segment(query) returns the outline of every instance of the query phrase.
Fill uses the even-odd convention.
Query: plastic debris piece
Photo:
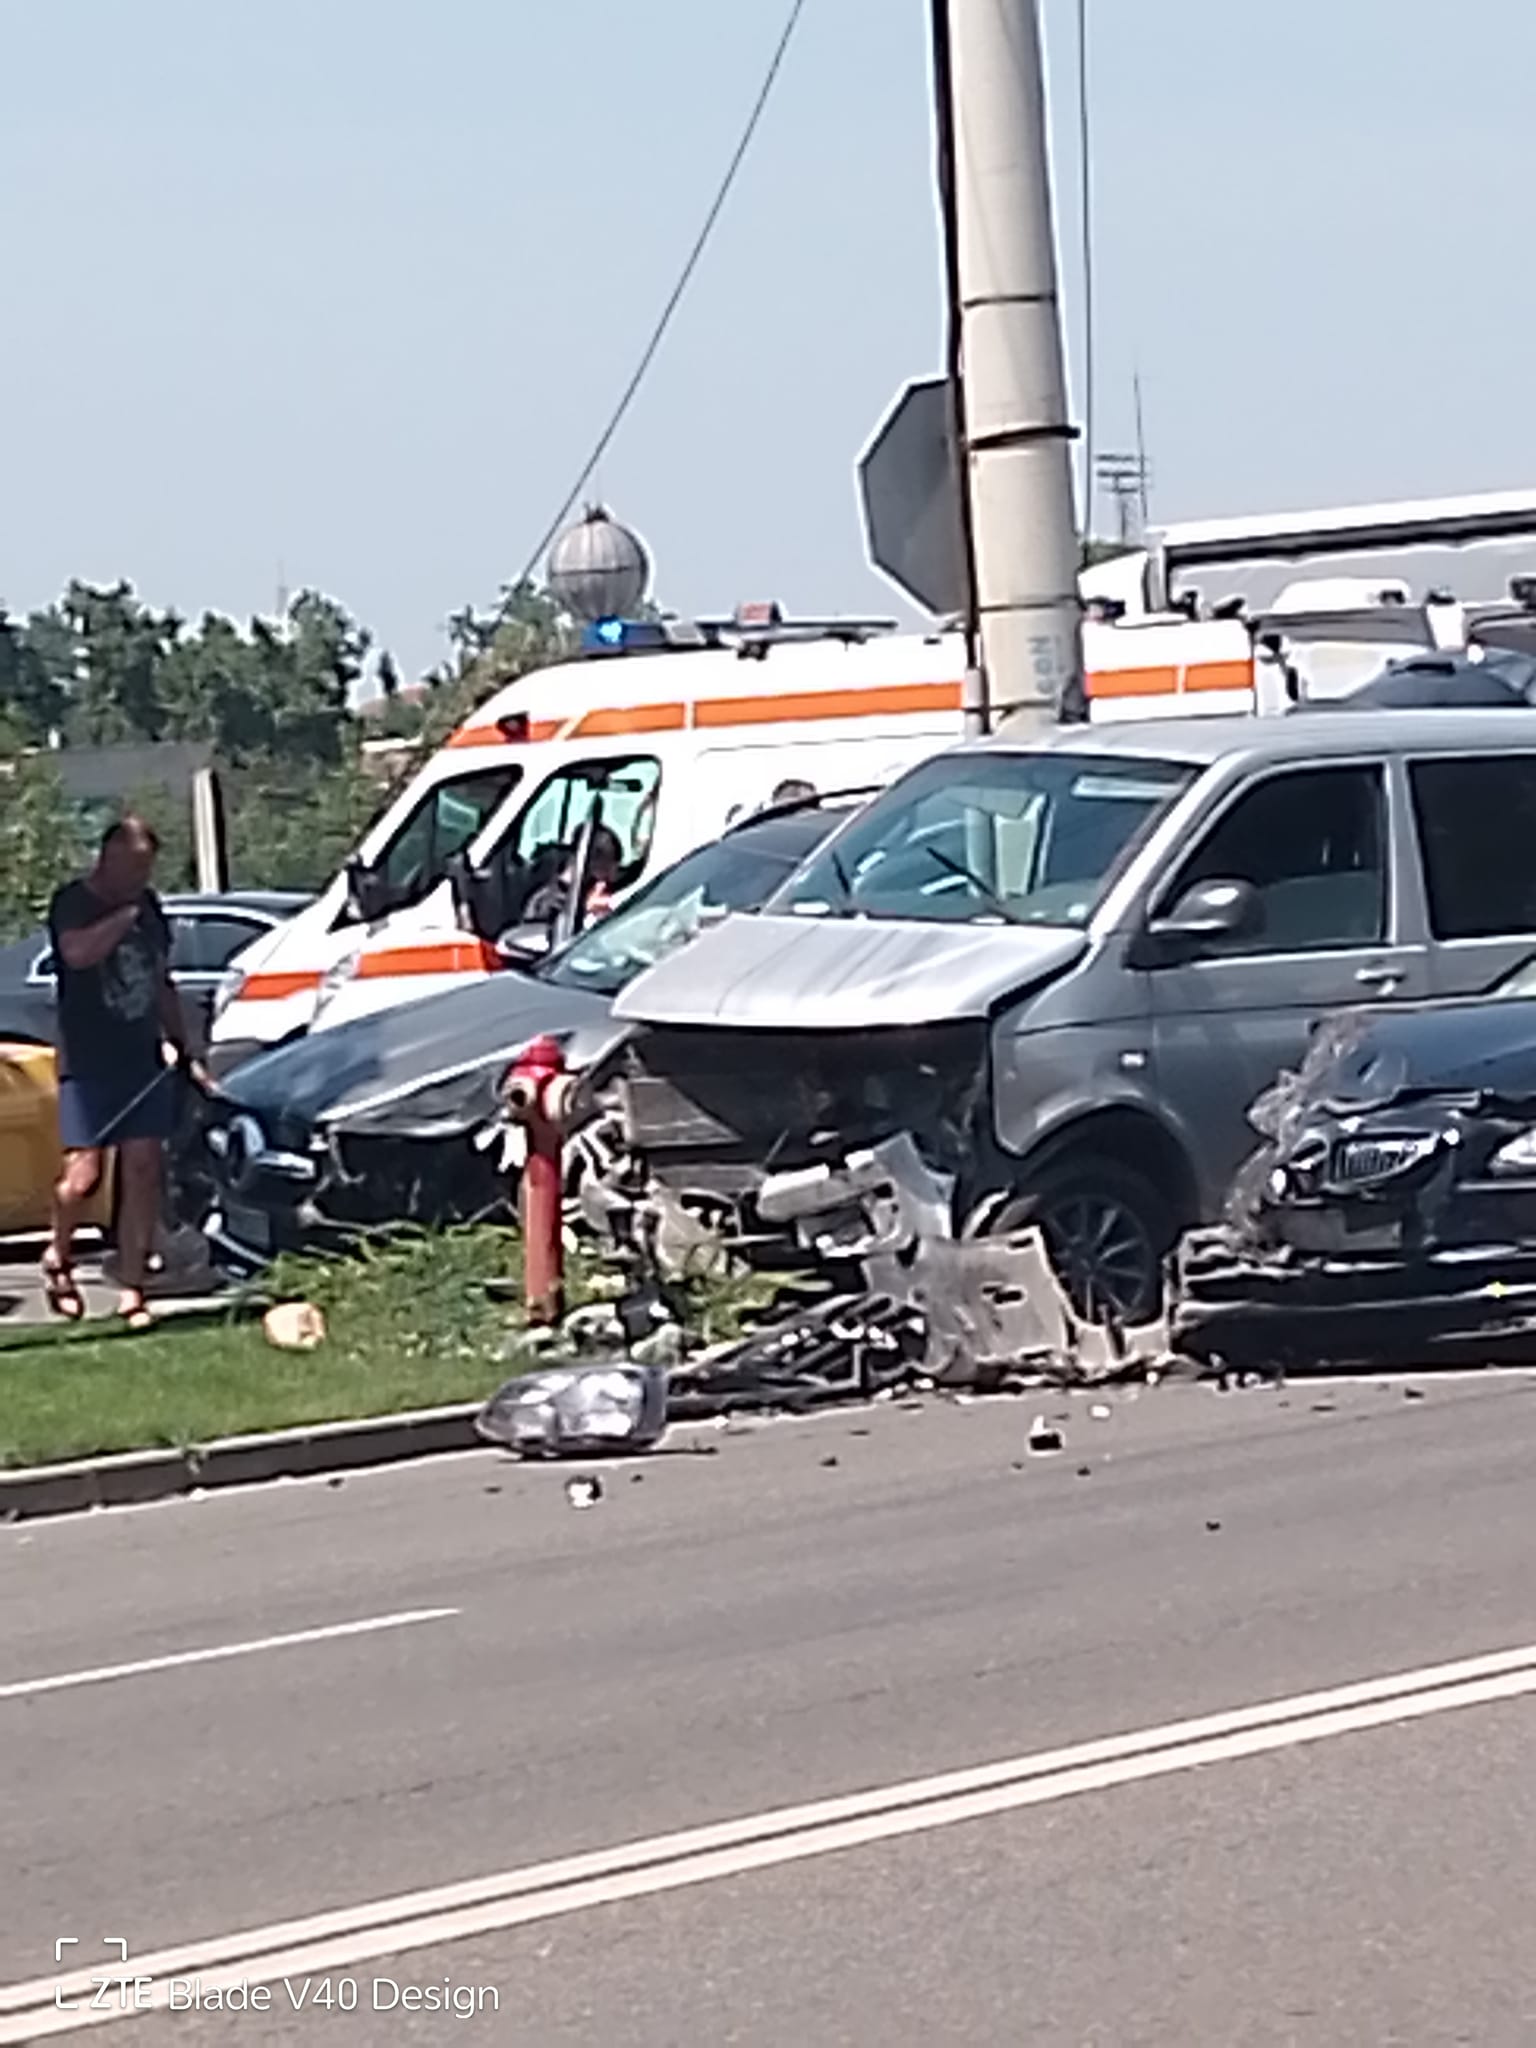
[[[569,1506],[578,1510],[588,1509],[596,1505],[603,1497],[602,1481],[593,1476],[574,1477],[565,1483],[565,1495]]]
[[[503,1444],[525,1457],[582,1456],[596,1452],[646,1450],[658,1441],[665,1427],[668,1378],[660,1368],[622,1361],[603,1364],[550,1368],[508,1380],[484,1406],[474,1424],[480,1437]]]
[[[1207,1518],[1205,1525],[1207,1533],[1216,1533],[1220,1531],[1222,1527],[1222,1523],[1219,1519]]]
[[[650,1366],[669,1367],[682,1363],[686,1353],[686,1334],[676,1322],[663,1322],[651,1332],[635,1341],[630,1348],[630,1355],[636,1363]]]
[[[830,1454],[822,1458],[820,1462],[823,1468],[833,1468],[839,1466],[839,1457],[835,1454]]]
[[[1101,1422],[1110,1420],[1114,1411],[1109,1403],[1097,1402],[1090,1405],[1088,1412],[1090,1419]]]
[[[1064,1437],[1062,1431],[1041,1415],[1036,1417],[1031,1425],[1027,1442],[1027,1449],[1032,1456],[1058,1455],[1064,1448]]]
[[[611,1303],[595,1302],[574,1310],[566,1317],[562,1326],[562,1336],[579,1351],[618,1354],[623,1352],[628,1340],[624,1325]]]

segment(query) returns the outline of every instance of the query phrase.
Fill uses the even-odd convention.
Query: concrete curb
[[[0,1523],[171,1498],[200,1490],[350,1470],[482,1446],[472,1424],[483,1404],[478,1402],[398,1414],[315,1424],[270,1434],[233,1437],[183,1449],[154,1449],[0,1472]]]

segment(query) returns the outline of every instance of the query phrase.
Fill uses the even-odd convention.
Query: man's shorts
[[[65,1151],[98,1150],[136,1139],[167,1141],[175,1134],[178,1116],[180,1076],[170,1066],[148,1082],[141,1073],[127,1083],[114,1079],[67,1077],[58,1086],[58,1117],[61,1148]]]

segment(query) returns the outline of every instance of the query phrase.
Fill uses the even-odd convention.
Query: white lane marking
[[[456,1617],[460,1609],[446,1607],[400,1612],[235,1643],[171,1653],[155,1657],[0,1684],[0,1700],[46,1694],[189,1666],[248,1656],[309,1644],[376,1633]]]
[[[1138,1782],[1158,1776],[1536,1693],[1536,1644],[1185,1721],[654,1838],[134,1957],[132,1973],[153,1981],[152,2004],[168,2005],[170,1980],[198,1977],[206,1988],[318,1974],[567,1914]],[[98,1979],[82,1971],[0,1989],[0,2043],[28,2041],[124,2016],[119,2008],[59,2010],[55,1999],[88,1997]]]

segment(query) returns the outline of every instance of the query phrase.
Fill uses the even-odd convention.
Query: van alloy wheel
[[[985,1203],[973,1214],[966,1235],[998,1235],[1032,1226],[1039,1227],[1053,1266],[1076,1312],[1091,1323],[1131,1325],[1153,1320],[1163,1308],[1163,1262],[1178,1233],[1167,1202],[1150,1179],[1110,1158],[1087,1153],[1067,1156],[1039,1171],[1019,1191]]]
[[[1092,1323],[1141,1321],[1147,1306],[1160,1294],[1160,1261],[1143,1220],[1131,1208],[1111,1195],[1086,1191],[1066,1195],[1040,1212],[1039,1219],[1050,1257],[1076,1309]]]

